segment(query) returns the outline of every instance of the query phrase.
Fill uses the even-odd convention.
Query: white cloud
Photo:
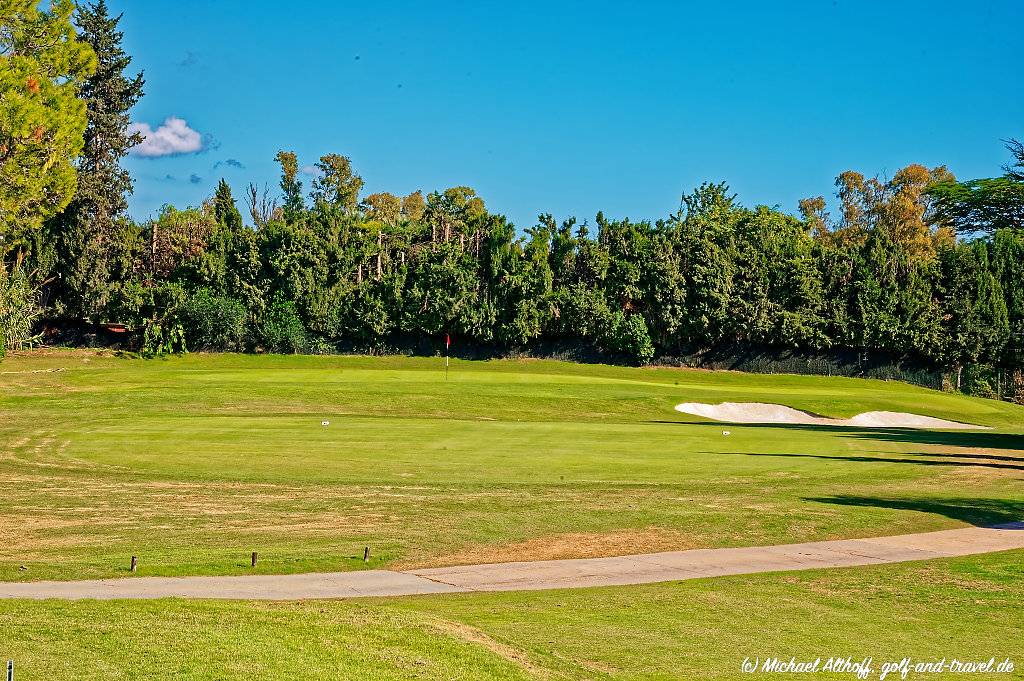
[[[317,166],[313,165],[307,165],[300,168],[300,172],[304,174],[316,177],[322,175],[321,170]]]
[[[190,128],[185,120],[172,116],[166,119],[155,131],[148,123],[132,123],[128,128],[129,133],[140,133],[144,139],[140,144],[133,148],[132,153],[140,156],[152,158],[202,152],[206,147],[203,136],[198,132]]]

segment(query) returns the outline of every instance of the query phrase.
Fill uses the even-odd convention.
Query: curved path
[[[397,571],[380,570],[284,575],[125,578],[66,582],[0,583],[0,598],[53,599],[151,599],[163,597],[284,600],[452,593],[483,591],[515,591],[639,584],[726,575],[891,563],[968,555],[1024,548],[1024,521],[987,528],[974,527],[925,533],[865,539],[824,541],[763,547],[705,549],[603,558],[504,563]]]

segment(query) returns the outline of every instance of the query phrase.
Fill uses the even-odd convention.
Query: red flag
[[[446,334],[446,349],[450,348],[451,342],[450,338],[450,334]]]

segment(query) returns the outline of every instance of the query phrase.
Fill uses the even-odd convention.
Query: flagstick
[[[449,361],[449,357],[448,350],[446,347],[446,359],[445,370],[446,368],[445,376],[446,382],[448,379]]]

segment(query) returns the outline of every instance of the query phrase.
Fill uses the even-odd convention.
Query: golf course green
[[[41,351],[11,355],[0,364],[0,582],[128,576],[130,556],[138,556],[138,575],[210,575],[398,568],[598,556],[879,536],[1024,520],[1024,407],[890,382],[841,378],[586,365],[537,360],[453,361],[447,377],[442,360],[427,358],[200,355],[144,360],[91,351]],[[745,656],[984,656],[1015,656],[1024,670],[1024,552],[1015,552],[897,565],[718,578],[655,585],[521,594],[478,594],[353,601],[284,603],[181,601],[125,602],[8,601],[0,604],[0,656],[19,660],[21,678],[152,678],[350,678],[371,667],[375,678],[734,678]],[[986,430],[948,431],[796,425],[725,425],[674,411],[680,402],[775,402],[823,416],[845,417],[876,410],[908,412],[986,426]]]

